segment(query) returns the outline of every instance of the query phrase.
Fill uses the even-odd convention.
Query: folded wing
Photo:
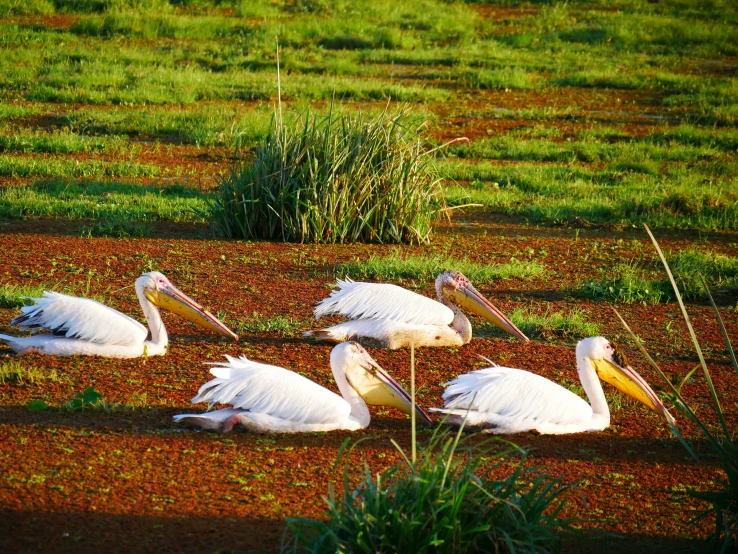
[[[563,424],[576,423],[592,417],[592,410],[587,402],[572,392],[541,376],[519,369],[497,366],[471,372],[460,376],[449,383],[443,395],[446,409],[468,409],[473,402],[472,408],[481,412],[518,420],[536,419],[542,422],[553,422]]]
[[[317,320],[324,315],[339,314],[354,319],[385,319],[412,324],[448,325],[453,321],[454,315],[450,308],[436,301],[394,285],[390,284],[355,282],[349,280],[337,280],[338,288],[316,306],[314,313]]]
[[[33,298],[35,304],[21,308],[22,313],[11,320],[11,325],[16,325],[23,329],[45,329],[57,335],[103,344],[127,346],[133,346],[144,342],[148,334],[147,328],[132,318],[94,300],[71,296],[55,292],[45,291],[42,298]]]
[[[209,371],[216,377],[201,387],[197,396],[192,399],[192,403],[205,402],[212,404],[224,404],[257,413],[267,414],[298,423],[312,424],[325,423],[348,418],[351,411],[349,404],[343,398],[308,379],[298,374],[283,368],[252,361],[245,357],[235,358],[226,355],[228,361],[217,365]]]

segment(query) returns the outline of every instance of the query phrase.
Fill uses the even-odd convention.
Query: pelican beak
[[[480,316],[502,329],[516,336],[525,342],[530,342],[530,339],[526,336],[498,309],[490,302],[470,284],[458,288],[444,287],[444,293],[457,304]]]
[[[148,300],[160,308],[168,310],[175,313],[199,326],[213,331],[218,334],[231,337],[235,340],[238,340],[238,336],[223,323],[197,303],[171,284],[169,285],[160,287],[155,291],[145,290],[144,293]]]
[[[641,403],[664,418],[670,425],[675,425],[675,420],[661,402],[656,394],[640,375],[627,364],[621,365],[611,359],[590,360],[599,378],[609,383],[628,396]]]
[[[412,413],[412,399],[405,389],[376,363],[372,360],[369,364],[374,367],[375,372],[370,371],[368,367],[354,366],[345,373],[349,382],[367,404],[393,407],[409,415]],[[432,426],[432,421],[426,413],[416,403],[415,408],[416,417],[428,426]]]

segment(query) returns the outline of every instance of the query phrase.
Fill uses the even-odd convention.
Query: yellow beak
[[[641,403],[653,411],[660,415],[671,424],[675,423],[673,418],[663,405],[656,394],[640,375],[628,366],[623,367],[612,361],[605,359],[591,360],[599,378],[614,386],[628,396]]]
[[[175,313],[199,326],[213,331],[218,334],[231,337],[235,340],[238,340],[238,336],[225,325],[201,306],[174,286],[171,285],[162,287],[155,291],[146,290],[144,293],[148,300],[160,308],[168,310]]]
[[[382,369],[379,365],[375,364],[375,373],[361,366],[352,366],[346,373],[347,380],[368,405],[376,405],[394,407],[407,414],[411,415],[412,403],[410,396],[401,385]],[[416,415],[425,425],[432,426],[432,421],[429,417],[416,403],[415,407]]]
[[[457,289],[449,287],[444,288],[444,294],[460,306],[467,309],[485,319],[500,328],[516,336],[525,342],[530,342],[530,339],[521,332],[507,317],[472,286],[468,285]]]

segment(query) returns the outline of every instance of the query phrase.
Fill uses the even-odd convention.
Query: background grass
[[[381,110],[387,102],[408,102],[412,111],[429,119],[429,133],[440,141],[467,134],[471,140],[437,153],[449,204],[480,203],[485,211],[505,214],[528,222],[629,226],[647,222],[652,226],[717,231],[738,230],[738,162],[738,82],[736,63],[738,10],[734,3],[630,0],[539,3],[507,11],[508,1],[449,3],[433,0],[390,1],[276,0],[265,5],[241,0],[174,2],[159,0],[0,0],[0,179],[86,178],[143,180],[160,178],[167,162],[139,160],[151,143],[248,152],[265,138],[276,100],[275,35],[281,43],[282,97],[288,108],[325,110],[328,100],[347,112]],[[68,217],[63,209],[38,216]],[[456,120],[470,121],[470,127],[449,127]],[[5,217],[29,217],[17,209]]]

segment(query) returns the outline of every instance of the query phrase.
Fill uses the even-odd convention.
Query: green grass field
[[[0,212],[5,217],[91,218],[120,209],[119,179],[132,183],[166,174],[197,175],[199,170],[171,166],[171,161],[141,159],[152,144],[224,149],[244,155],[266,135],[277,101],[276,39],[280,40],[281,92],[285,110],[324,109],[330,99],[342,110],[378,111],[387,103],[405,104],[429,119],[428,134],[433,142],[465,136],[470,139],[436,152],[449,204],[480,203],[487,209],[534,222],[588,222],[617,226],[637,225],[704,230],[738,230],[738,163],[735,156],[738,143],[737,12],[731,2],[664,2],[655,5],[644,0],[531,3],[530,9],[506,16],[507,2],[454,3],[426,0],[391,2],[300,0],[293,2],[118,0],[1,0],[0,9],[0,178],[7,185],[0,194]],[[92,213],[59,198],[64,187],[38,192],[37,180],[64,179],[72,189],[80,179],[114,187],[108,200],[98,199]],[[161,199],[156,219],[183,221],[179,197]],[[33,198],[33,213],[16,206]],[[547,97],[569,96],[570,102],[546,102]],[[467,124],[451,125],[461,117]]]

